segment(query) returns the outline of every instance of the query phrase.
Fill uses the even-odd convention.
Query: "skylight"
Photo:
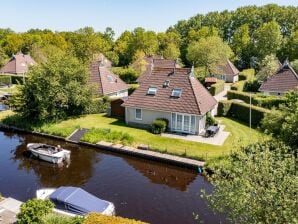
[[[164,88],[169,86],[170,82],[170,80],[165,80],[163,86]]]
[[[182,89],[176,88],[174,88],[171,95],[173,97],[179,97],[177,98],[181,97]]]
[[[147,93],[149,95],[156,95],[157,89],[156,87],[149,87]]]

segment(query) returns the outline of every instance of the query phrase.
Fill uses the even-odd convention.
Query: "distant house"
[[[116,74],[112,73],[108,67],[106,67],[103,61],[99,60],[100,61],[95,61],[91,63],[90,68],[90,72],[89,83],[95,85],[96,89],[96,94],[101,95],[99,96],[120,97],[127,97],[128,95],[128,85],[117,76]]]
[[[275,96],[282,95],[288,91],[293,90],[298,87],[298,76],[297,74],[287,61],[278,69],[276,73],[271,76],[265,81],[262,84],[259,89],[264,95],[277,95]]]
[[[7,64],[6,64],[0,69],[0,73],[13,74],[20,75],[24,74],[28,72],[29,67],[35,65],[36,63],[31,57],[30,55],[25,55],[21,53],[19,53],[17,54],[12,56],[12,57]]]
[[[235,66],[230,60],[226,60],[226,62],[222,64],[218,65],[217,71],[216,74],[214,74],[215,77],[229,83],[233,83],[238,81],[239,71]]]
[[[208,88],[212,86],[213,84],[217,83],[217,78],[215,77],[206,77],[205,80],[205,87]]]
[[[200,134],[205,130],[206,116],[208,112],[212,112],[217,103],[217,102],[200,82],[195,78],[191,69],[187,68],[158,68],[154,67],[150,74],[142,83],[139,88],[134,91],[122,105],[125,107],[125,120],[127,124],[144,127],[149,127],[156,118],[166,118],[169,122],[169,131],[192,134]]]
[[[154,67],[155,68],[180,68],[176,60],[164,59],[160,56],[152,56],[150,57],[145,57],[144,59],[146,62],[147,63],[145,71],[140,76],[137,80],[137,81],[140,85],[151,73]]]

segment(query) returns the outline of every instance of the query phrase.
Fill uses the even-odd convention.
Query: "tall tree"
[[[260,26],[256,31],[254,36],[255,46],[255,51],[257,52],[257,56],[261,59],[263,59],[266,55],[275,54],[276,54],[279,49],[280,49],[282,41],[282,36],[280,31],[280,27],[278,23],[274,21],[270,21],[272,22],[265,23]]]
[[[193,42],[189,44],[188,48],[187,59],[191,62],[193,62],[195,66],[203,66],[205,69],[206,73],[210,73],[209,74],[217,72],[217,66],[233,56],[233,53],[229,46],[218,37],[214,36],[209,37],[200,39],[198,42]]]
[[[65,54],[60,55],[56,54],[54,57],[50,58],[44,63],[30,68],[25,85],[21,86],[17,94],[12,97],[10,103],[13,110],[25,118],[42,121],[47,120],[52,120],[64,118],[67,116],[84,114],[90,106],[92,98],[92,88],[89,87],[87,83],[87,68],[75,58]]]

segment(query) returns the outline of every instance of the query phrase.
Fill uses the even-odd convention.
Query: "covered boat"
[[[106,215],[115,215],[115,207],[113,203],[100,199],[82,189],[78,187],[63,187],[65,186],[54,189],[50,189],[48,188],[37,190],[36,195],[38,199],[50,199],[55,205],[55,211],[59,213],[71,216],[77,216],[75,215],[83,216],[91,212],[95,212],[100,213]]]
[[[50,145],[37,143],[30,143],[28,144],[27,145],[27,149],[36,157],[43,160],[53,163],[60,163],[64,161],[65,160],[69,160],[71,152],[62,148],[59,147],[61,146],[55,147]]]

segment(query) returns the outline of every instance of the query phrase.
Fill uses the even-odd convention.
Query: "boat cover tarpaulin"
[[[97,212],[101,213],[102,212],[108,207],[109,203],[109,202],[100,199],[94,196],[80,188],[76,187],[59,187],[58,189],[53,192],[50,196],[50,200],[55,201],[59,203],[64,204],[66,209],[78,214],[83,215],[84,215],[91,212]]]

